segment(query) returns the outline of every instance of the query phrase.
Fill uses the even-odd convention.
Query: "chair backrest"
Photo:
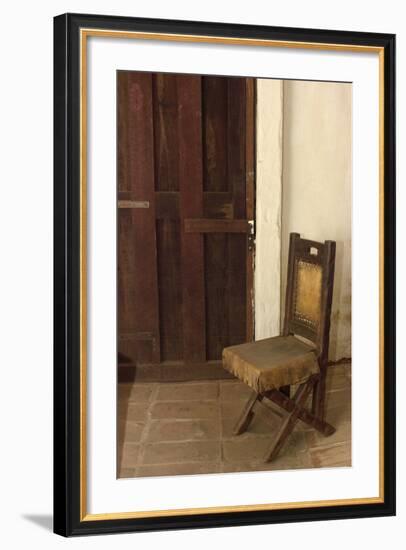
[[[284,324],[283,335],[295,334],[302,336],[315,344],[320,363],[324,365],[327,361],[328,354],[331,308],[333,291],[336,243],[332,241],[319,242],[303,239],[296,233],[291,233],[290,237]]]

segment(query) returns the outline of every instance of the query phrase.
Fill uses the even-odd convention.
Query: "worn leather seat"
[[[279,336],[225,348],[222,355],[223,367],[260,394],[273,389],[277,389],[283,386],[299,384],[309,379],[311,375],[319,373],[319,367],[314,347],[300,340],[292,335],[287,336]]]

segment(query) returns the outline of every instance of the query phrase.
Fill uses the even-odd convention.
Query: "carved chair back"
[[[293,334],[301,336],[314,343],[321,368],[326,365],[328,357],[330,322],[333,291],[336,242],[328,240],[322,243],[301,238],[298,233],[291,233],[290,237],[284,322],[283,335]]]

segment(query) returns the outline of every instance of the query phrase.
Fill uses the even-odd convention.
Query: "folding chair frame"
[[[298,335],[314,342],[320,370],[318,374],[310,376],[307,381],[299,385],[293,398],[290,398],[290,386],[285,386],[260,393],[253,393],[246,405],[234,429],[234,434],[238,435],[247,430],[254,416],[254,407],[257,402],[261,402],[265,397],[289,413],[283,421],[279,431],[270,448],[265,455],[265,461],[271,461],[277,456],[299,419],[311,426],[325,436],[329,436],[335,432],[335,428],[325,421],[325,398],[331,310],[334,278],[335,252],[335,241],[321,243],[300,238],[298,233],[290,233],[290,239],[284,325],[283,336]],[[295,265],[298,260],[321,266],[322,270],[321,298],[320,319],[316,326],[312,327],[295,314],[294,303],[297,281]],[[311,392],[313,392],[311,412],[304,407]]]

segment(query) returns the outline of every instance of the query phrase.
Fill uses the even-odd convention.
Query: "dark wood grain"
[[[136,288],[134,283],[136,274],[135,259],[132,243],[134,239],[134,230],[132,222],[132,212],[128,211],[120,211],[118,217],[118,243],[117,241],[118,253],[117,288],[118,312],[118,350],[125,361],[136,361],[137,357],[137,346],[135,341],[128,341],[124,342],[119,339],[122,332],[136,332],[136,323],[134,313],[134,305],[136,298]]]
[[[158,219],[156,223],[157,231],[157,255],[159,290],[160,328],[161,350],[161,360],[178,360],[183,358],[183,329],[181,251],[180,238],[181,229],[179,219]]]
[[[118,142],[119,274],[118,294],[119,306],[119,348],[121,364],[147,364],[157,360],[170,361],[200,362],[220,359],[224,346],[245,341],[247,331],[247,285],[252,283],[252,277],[247,281],[247,200],[253,215],[253,179],[246,169],[252,170],[254,135],[246,136],[246,127],[254,134],[254,111],[252,101],[247,107],[247,80],[243,78],[158,74],[120,72],[123,85],[118,86],[119,114]],[[135,312],[142,309],[148,294],[140,297],[140,289],[147,279],[156,287],[157,297],[154,317],[156,328],[152,326],[151,303],[146,310],[146,322],[141,326]],[[154,246],[145,254],[147,238],[140,234],[140,227],[147,220],[144,230],[153,226],[148,242]],[[131,92],[131,79],[143,92],[138,96]],[[152,334],[152,338],[141,338],[140,334]],[[251,187],[247,196],[246,189],[247,182]]]
[[[183,358],[182,278],[181,257],[181,228],[179,219],[179,136],[177,127],[178,113],[178,103],[177,80],[176,75],[156,73],[152,75],[153,85],[152,99],[154,119],[154,162],[156,174],[155,179],[155,211],[158,242],[157,253],[161,346],[161,360],[178,360]],[[148,271],[143,276],[152,276]]]
[[[232,191],[233,213],[235,219],[246,218],[246,80],[242,78],[229,78],[228,83],[228,114],[227,125],[228,147],[228,188]],[[228,306],[228,345],[243,343],[246,338],[246,331],[247,301],[246,290],[247,236],[230,234],[228,238],[228,263],[227,278]]]
[[[246,110],[245,123],[246,127],[245,136],[245,172],[246,194],[246,216],[247,220],[252,220],[255,233],[255,177],[256,155],[255,149],[256,133],[256,81],[252,78],[246,78]],[[250,246],[247,241],[246,264],[246,340],[251,342],[254,338],[254,276],[255,246]],[[252,237],[255,243],[255,234]]]
[[[240,343],[245,340],[247,332],[247,243],[246,234],[249,228],[246,219],[246,120],[247,116],[246,97],[246,78],[226,78],[204,77],[203,82],[204,189],[205,193],[204,206],[205,216],[213,221],[197,220],[190,220],[186,227],[187,231],[194,230],[205,231],[206,292],[207,318],[211,320],[207,325],[207,343],[208,357],[213,358],[221,354],[221,349],[233,343]],[[250,131],[254,132],[254,120],[250,124]],[[254,111],[250,110],[250,116],[254,117]]]
[[[249,426],[253,418],[254,414],[253,409],[256,403],[262,401],[263,396],[255,392],[253,392],[241,413],[241,415],[236,424],[233,430],[233,435],[239,435],[245,432]]]
[[[264,460],[269,461],[273,460],[278,455],[298,420],[300,412],[304,405],[312,389],[314,383],[312,377],[308,381],[300,385],[296,391],[294,398],[292,401],[293,405],[292,411],[290,413],[283,421],[279,431],[276,436],[269,449],[265,455]]]
[[[205,218],[226,219],[233,219],[233,212],[232,193],[228,192],[211,192],[205,191],[203,198],[203,214]]]
[[[180,215],[179,198],[179,193],[171,191],[169,192],[155,192],[155,207],[157,221],[159,219],[175,219],[179,220]]]
[[[203,130],[203,158],[204,192],[229,192],[228,171],[228,135],[227,130],[228,108],[228,78],[205,76],[203,80],[203,100],[202,104]],[[216,233],[204,235],[205,267],[206,323],[206,346],[208,359],[216,359],[221,357],[222,349],[228,344],[228,304],[227,281],[228,257],[228,240],[226,234]],[[224,218],[222,211],[212,212],[213,218]]]
[[[229,189],[228,184],[228,135],[227,131],[228,109],[228,79],[224,77],[206,76],[202,78],[203,144],[203,151],[204,161],[203,165],[204,183],[204,191],[226,191]]]
[[[118,248],[118,293],[120,306],[118,317],[118,332],[152,332],[157,343],[153,350],[151,345],[135,344],[137,361],[160,361],[159,330],[158,287],[156,256],[156,243],[154,197],[154,167],[152,105],[152,77],[149,73],[118,72],[118,132],[119,136],[118,159],[118,183],[119,191],[128,191],[134,201],[148,201],[151,206],[147,209],[118,210],[119,237]],[[144,277],[138,266],[142,264],[150,276]]]
[[[313,413],[323,421],[325,417],[326,374],[328,362],[329,342],[334,280],[336,244],[334,241],[326,241],[323,257],[323,270],[322,305],[322,309],[320,327],[318,338],[320,376],[314,388],[312,406]]]
[[[179,137],[177,125],[178,113],[177,82],[177,75],[157,73],[152,75],[153,83],[153,99],[154,131],[154,153],[155,175],[155,189],[162,191],[172,191],[179,190],[179,164],[178,160],[179,142]]]
[[[297,411],[298,417],[301,420],[326,436],[330,435],[335,432],[335,428],[303,407],[299,407]],[[288,397],[284,392],[279,389],[268,392],[264,395],[280,407],[290,413],[298,407],[298,403]],[[312,382],[312,384],[317,383],[317,377]]]
[[[179,180],[181,224],[189,217],[200,217],[203,212],[203,177],[202,154],[201,85],[201,78],[196,76],[178,76],[177,81],[179,101],[178,112],[179,156]],[[206,360],[205,311],[204,261],[203,238],[201,234],[196,234],[185,232],[182,226],[181,235],[182,293],[183,311],[183,344],[185,361],[202,361]]]
[[[249,226],[246,219],[224,219],[196,218],[186,219],[184,221],[184,229],[186,233],[241,233],[246,234],[249,230]],[[241,251],[240,249],[240,255],[245,255]]]

